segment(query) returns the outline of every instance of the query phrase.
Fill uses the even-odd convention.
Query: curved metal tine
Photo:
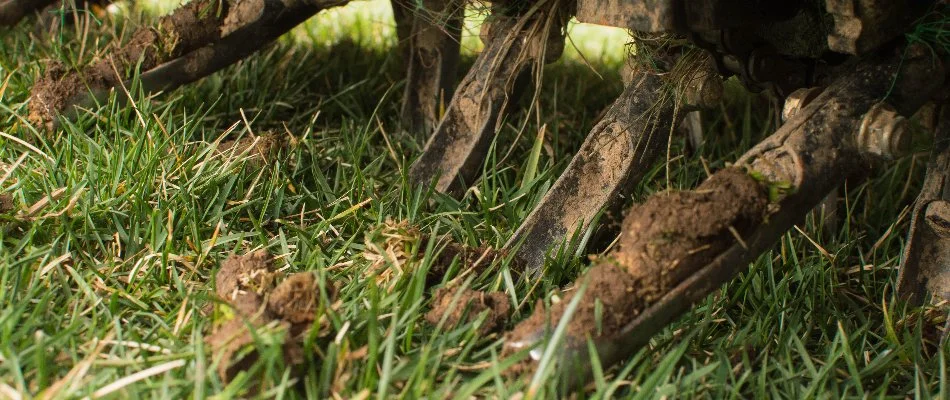
[[[72,70],[54,62],[32,88],[30,104],[30,120],[52,128],[57,126],[60,116],[72,116],[76,111],[73,105],[90,105],[96,99],[103,99],[110,90],[125,80],[126,71],[136,66],[146,71],[164,62],[201,47],[220,37],[220,29],[230,8],[230,3],[216,0],[195,0],[178,8],[170,14],[160,18],[152,25],[137,29],[123,47],[116,46],[102,58],[78,70]],[[164,40],[174,36],[174,41]]]
[[[923,303],[928,292],[934,296],[933,300],[950,300],[950,105],[944,103],[937,112],[938,118],[934,133],[934,148],[928,166],[923,186],[915,204],[911,218],[910,228],[897,283],[898,295],[916,306]]]
[[[422,2],[420,7],[414,7],[415,3],[393,0],[394,15],[397,21],[397,33],[400,37],[400,47],[407,63],[406,82],[400,115],[411,131],[429,133],[435,128],[441,116],[441,111],[454,92],[460,55],[460,46],[461,34],[464,17],[465,3],[454,0],[427,0]]]
[[[287,32],[325,8],[309,1],[291,1],[269,0],[264,2],[264,8],[257,18],[242,24],[228,35],[204,47],[143,73],[141,77],[142,87],[147,91],[169,90],[194,81],[211,74],[247,57],[261,49]],[[335,1],[332,6],[342,5],[349,1]]]
[[[543,18],[537,15],[519,18],[500,15],[493,13],[494,20],[489,23],[486,48],[477,58],[475,64],[461,82],[444,115],[426,144],[422,154],[410,168],[410,181],[418,185],[427,185],[439,176],[434,190],[458,194],[462,188],[461,182],[472,182],[478,173],[507,106],[516,100],[520,91],[517,82],[542,55],[547,59],[553,52],[559,55],[563,45],[563,31],[561,26],[549,27],[551,31],[545,32],[538,25],[544,26]],[[559,35],[560,40],[555,43],[548,43],[552,35]],[[556,46],[545,54],[540,48]],[[559,17],[558,22],[567,23]]]
[[[585,228],[602,209],[619,206],[623,198],[665,151],[674,122],[675,99],[671,90],[664,90],[665,82],[656,74],[637,71],[635,77],[591,131],[567,168],[506,244],[505,248],[516,249],[516,257],[527,270],[536,271],[542,267],[547,253],[577,230]]]
[[[219,22],[223,37],[212,40],[205,40],[198,46],[189,46],[194,49],[143,72],[140,77],[141,88],[149,93],[173,89],[185,84],[190,83],[224,68],[248,56],[261,49],[283,34],[325,8],[345,4],[349,0],[317,1],[244,0],[233,5]],[[79,93],[68,100],[64,108],[68,117],[83,108],[91,106],[108,98],[110,87],[102,87]],[[122,102],[128,99],[120,97],[116,100]]]
[[[661,155],[665,154],[672,133],[681,119],[675,112],[682,110],[693,116],[697,109],[713,107],[722,95],[722,79],[710,60],[702,59],[683,81],[683,88],[674,88],[675,83],[668,82],[655,73],[633,70],[625,90],[591,132],[567,168],[506,244],[506,248],[515,250],[516,257],[527,270],[535,272],[543,266],[546,255],[564,242],[567,236],[586,228],[602,209],[617,213],[625,197]]]
[[[889,98],[911,111],[935,94],[934,89],[928,90],[921,83],[933,76],[942,74],[942,67],[926,67],[927,60],[916,60],[910,70],[922,73],[906,73],[896,80],[901,60],[892,59],[883,64],[863,65],[848,75],[841,77],[811,104],[771,136],[743,155],[735,164],[759,180],[789,184],[792,190],[780,192],[778,199],[772,199],[757,224],[720,238],[728,245],[717,252],[699,259],[684,257],[669,270],[669,276],[683,276],[647,289],[651,295],[642,298],[634,293],[622,293],[623,297],[638,296],[636,302],[623,304],[642,304],[632,309],[603,310],[603,315],[625,315],[626,320],[614,332],[601,334],[592,326],[569,327],[563,343],[558,348],[558,367],[571,385],[583,384],[590,375],[590,355],[588,343],[592,344],[603,366],[607,366],[632,355],[654,335],[708,294],[746,268],[748,264],[773,245],[793,225],[802,221],[807,213],[848,177],[867,168],[869,162],[879,158],[872,151],[861,147],[853,135],[858,131],[866,112],[888,94],[890,82],[898,81],[910,88],[922,88],[926,90],[895,90],[901,94]],[[564,307],[554,306],[555,314],[544,317],[545,324],[521,324],[506,336],[505,345],[509,354],[532,346],[527,363],[537,363],[545,349],[534,347],[544,342],[563,315]],[[623,268],[619,260],[651,256],[642,254],[621,254],[622,250],[616,250],[594,268]],[[581,303],[591,304],[605,295],[595,290],[585,290]],[[597,313],[597,306],[579,307],[572,318],[578,319],[578,313]],[[558,305],[570,304],[573,294],[568,294]],[[690,265],[690,260],[709,260],[705,265]],[[601,304],[619,304],[603,298]],[[587,283],[583,277],[577,283],[578,287]],[[719,171],[710,180],[725,171]],[[595,316],[586,315],[588,321]]]

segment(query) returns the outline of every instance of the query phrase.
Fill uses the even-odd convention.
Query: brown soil
[[[320,301],[319,285],[313,273],[309,272],[304,272],[291,275],[277,286],[270,295],[267,308],[279,318],[292,324],[311,324],[315,319]]]
[[[12,195],[8,194],[0,194],[0,213],[6,213],[14,210],[15,208]]]
[[[632,208],[625,220],[617,249],[597,263],[579,282],[588,285],[568,328],[569,335],[578,338],[615,335],[641,312],[680,282],[711,261],[724,250],[740,241],[736,236],[748,231],[761,222],[766,214],[768,202],[766,190],[755,180],[738,168],[727,168],[715,174],[695,190],[663,193],[652,196],[645,202]],[[552,306],[549,313],[537,312],[521,323],[509,334],[511,338],[531,337],[532,332],[555,326],[576,292],[571,292],[560,302]],[[602,309],[600,319],[597,314],[597,308]]]
[[[231,256],[223,262],[216,276],[216,292],[223,300],[234,301],[242,293],[253,293],[261,296],[273,288],[277,278],[277,274],[273,272],[272,256],[265,250],[260,250],[241,256]]]
[[[487,311],[487,316],[479,328],[479,334],[486,334],[503,329],[508,320],[511,307],[508,297],[503,292],[494,292],[488,293],[464,288],[460,294],[458,289],[448,288],[438,288],[434,295],[432,308],[425,316],[427,322],[436,326],[442,319],[446,318],[444,327],[448,330],[452,330],[463,324],[473,322]]]
[[[289,366],[298,365],[303,362],[302,342],[312,327],[317,327],[323,335],[326,328],[322,322],[315,324],[322,305],[319,285],[313,272],[294,273],[280,282],[281,274],[273,271],[272,258],[265,249],[241,256],[232,256],[224,261],[216,277],[216,294],[227,302],[223,321],[217,321],[213,331],[205,340],[218,358],[218,373],[222,380],[230,382],[239,372],[249,369],[259,357],[253,347],[255,343],[253,331],[281,331],[284,335],[283,347],[285,363]],[[335,297],[335,289],[330,286],[328,296]]]
[[[75,104],[79,96],[90,90],[94,92],[106,91],[119,84],[126,72],[139,63],[141,71],[145,71],[204,45],[220,36],[219,28],[227,11],[228,1],[194,0],[159,20],[156,26],[140,28],[132,36],[131,40],[123,46],[113,48],[107,57],[94,62],[77,72],[58,62],[48,64],[46,74],[35,83],[29,108],[29,121],[51,128],[53,120],[69,106]]]

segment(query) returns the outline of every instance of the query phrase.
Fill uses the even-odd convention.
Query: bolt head
[[[860,150],[865,153],[887,159],[892,159],[904,155],[909,151],[911,144],[911,138],[908,120],[902,116],[889,104],[882,102],[872,106],[863,119],[859,130],[857,143]]]

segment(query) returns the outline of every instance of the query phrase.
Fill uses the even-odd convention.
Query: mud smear
[[[464,324],[473,322],[486,313],[485,319],[479,327],[479,333],[483,335],[501,330],[507,323],[511,309],[511,305],[507,296],[501,292],[485,292],[468,289],[438,288],[433,296],[432,308],[425,316],[426,321],[435,326],[445,317],[444,330],[452,330]]]
[[[760,224],[766,214],[768,203],[767,191],[760,183],[738,168],[728,168],[717,173],[694,190],[663,193],[652,196],[645,202],[632,208],[624,222],[617,249],[597,263],[580,281],[587,286],[568,327],[568,335],[576,338],[595,337],[609,337],[619,334],[624,326],[676,285],[712,260],[723,251],[740,241],[740,235]],[[536,332],[553,329],[577,293],[573,291],[558,303],[553,305],[548,313],[537,312],[521,323],[509,334],[509,338],[531,337]]]
[[[221,35],[225,36],[236,31],[242,27],[260,18],[263,14],[265,9],[265,5],[263,0],[243,0],[236,2],[227,15],[221,28]]]
[[[108,57],[98,60],[76,72],[58,61],[48,64],[46,74],[35,83],[29,106],[29,121],[51,129],[53,120],[88,90],[100,93],[118,85],[125,77],[119,76],[138,64],[141,71],[145,71],[200,47],[220,37],[220,27],[227,12],[228,2],[213,0],[195,0],[177,9],[171,14],[161,18],[154,27],[147,27],[136,30],[130,41],[123,46],[110,49]]]
[[[227,382],[233,379],[237,374],[250,368],[258,360],[254,337],[262,332],[279,332],[284,335],[282,346],[285,365],[297,366],[305,361],[301,345],[311,329],[318,329],[318,337],[327,336],[329,329],[328,322],[317,318],[328,305],[324,304],[317,279],[312,272],[295,273],[281,280],[282,274],[273,270],[273,259],[267,251],[261,250],[240,256],[233,256],[224,261],[216,277],[216,294],[226,302],[216,314],[216,325],[212,333],[205,338],[218,360],[218,374],[223,381]],[[327,295],[331,302],[337,291],[329,286]]]

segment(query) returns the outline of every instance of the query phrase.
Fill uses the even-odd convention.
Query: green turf
[[[424,275],[409,271],[380,282],[363,254],[385,220],[405,220],[433,238],[444,236],[469,245],[501,246],[566,165],[601,111],[623,87],[619,79],[625,34],[576,26],[572,39],[580,51],[545,69],[544,86],[534,111],[514,113],[503,127],[481,179],[460,199],[409,190],[405,175],[425,138],[404,131],[397,119],[402,68],[386,4],[375,0],[338,14],[318,17],[253,58],[188,87],[150,99],[129,88],[135,108],[105,104],[51,134],[37,130],[24,120],[30,87],[50,58],[80,65],[102,51],[120,28],[114,22],[90,25],[88,34],[69,26],[52,38],[33,38],[27,24],[0,33],[0,190],[12,195],[19,210],[52,196],[54,200],[30,219],[0,214],[0,396],[79,398],[110,390],[112,398],[234,397],[250,388],[248,375],[225,386],[215,374],[216,359],[201,339],[212,326],[213,274],[227,255],[267,247],[286,271],[317,271],[323,283],[340,287],[340,307],[330,316],[330,337],[308,344],[312,360],[299,381],[283,368],[277,346],[262,336],[255,373],[262,374],[266,398],[470,397],[564,396],[551,372],[514,381],[501,376],[500,337],[477,335],[477,322],[448,331],[423,322],[430,294],[423,289]],[[849,180],[839,209],[841,229],[828,233],[810,219],[738,277],[653,339],[649,347],[616,367],[602,370],[578,397],[785,398],[869,397],[926,398],[945,396],[945,352],[936,350],[934,329],[946,318],[935,310],[905,309],[892,291],[907,225],[907,209],[920,185],[926,151],[873,171],[871,180]],[[730,84],[731,98],[709,116],[708,146],[687,154],[682,137],[674,137],[672,156],[629,192],[635,201],[660,190],[692,187],[705,177],[704,167],[720,169],[768,133],[770,118],[760,100]],[[548,298],[587,267],[586,258],[566,254],[549,263],[541,280],[514,280],[507,266],[500,264],[482,276],[448,275],[478,289],[505,291],[518,306],[513,319],[526,317],[538,299]],[[248,155],[214,151],[221,140],[272,131],[293,138],[278,160],[262,166],[248,162]],[[444,246],[445,238],[420,242],[411,257],[424,266]],[[547,126],[540,157],[530,157],[541,125]],[[465,41],[467,64],[478,44],[473,31]],[[133,382],[122,379],[145,370],[159,372]]]

